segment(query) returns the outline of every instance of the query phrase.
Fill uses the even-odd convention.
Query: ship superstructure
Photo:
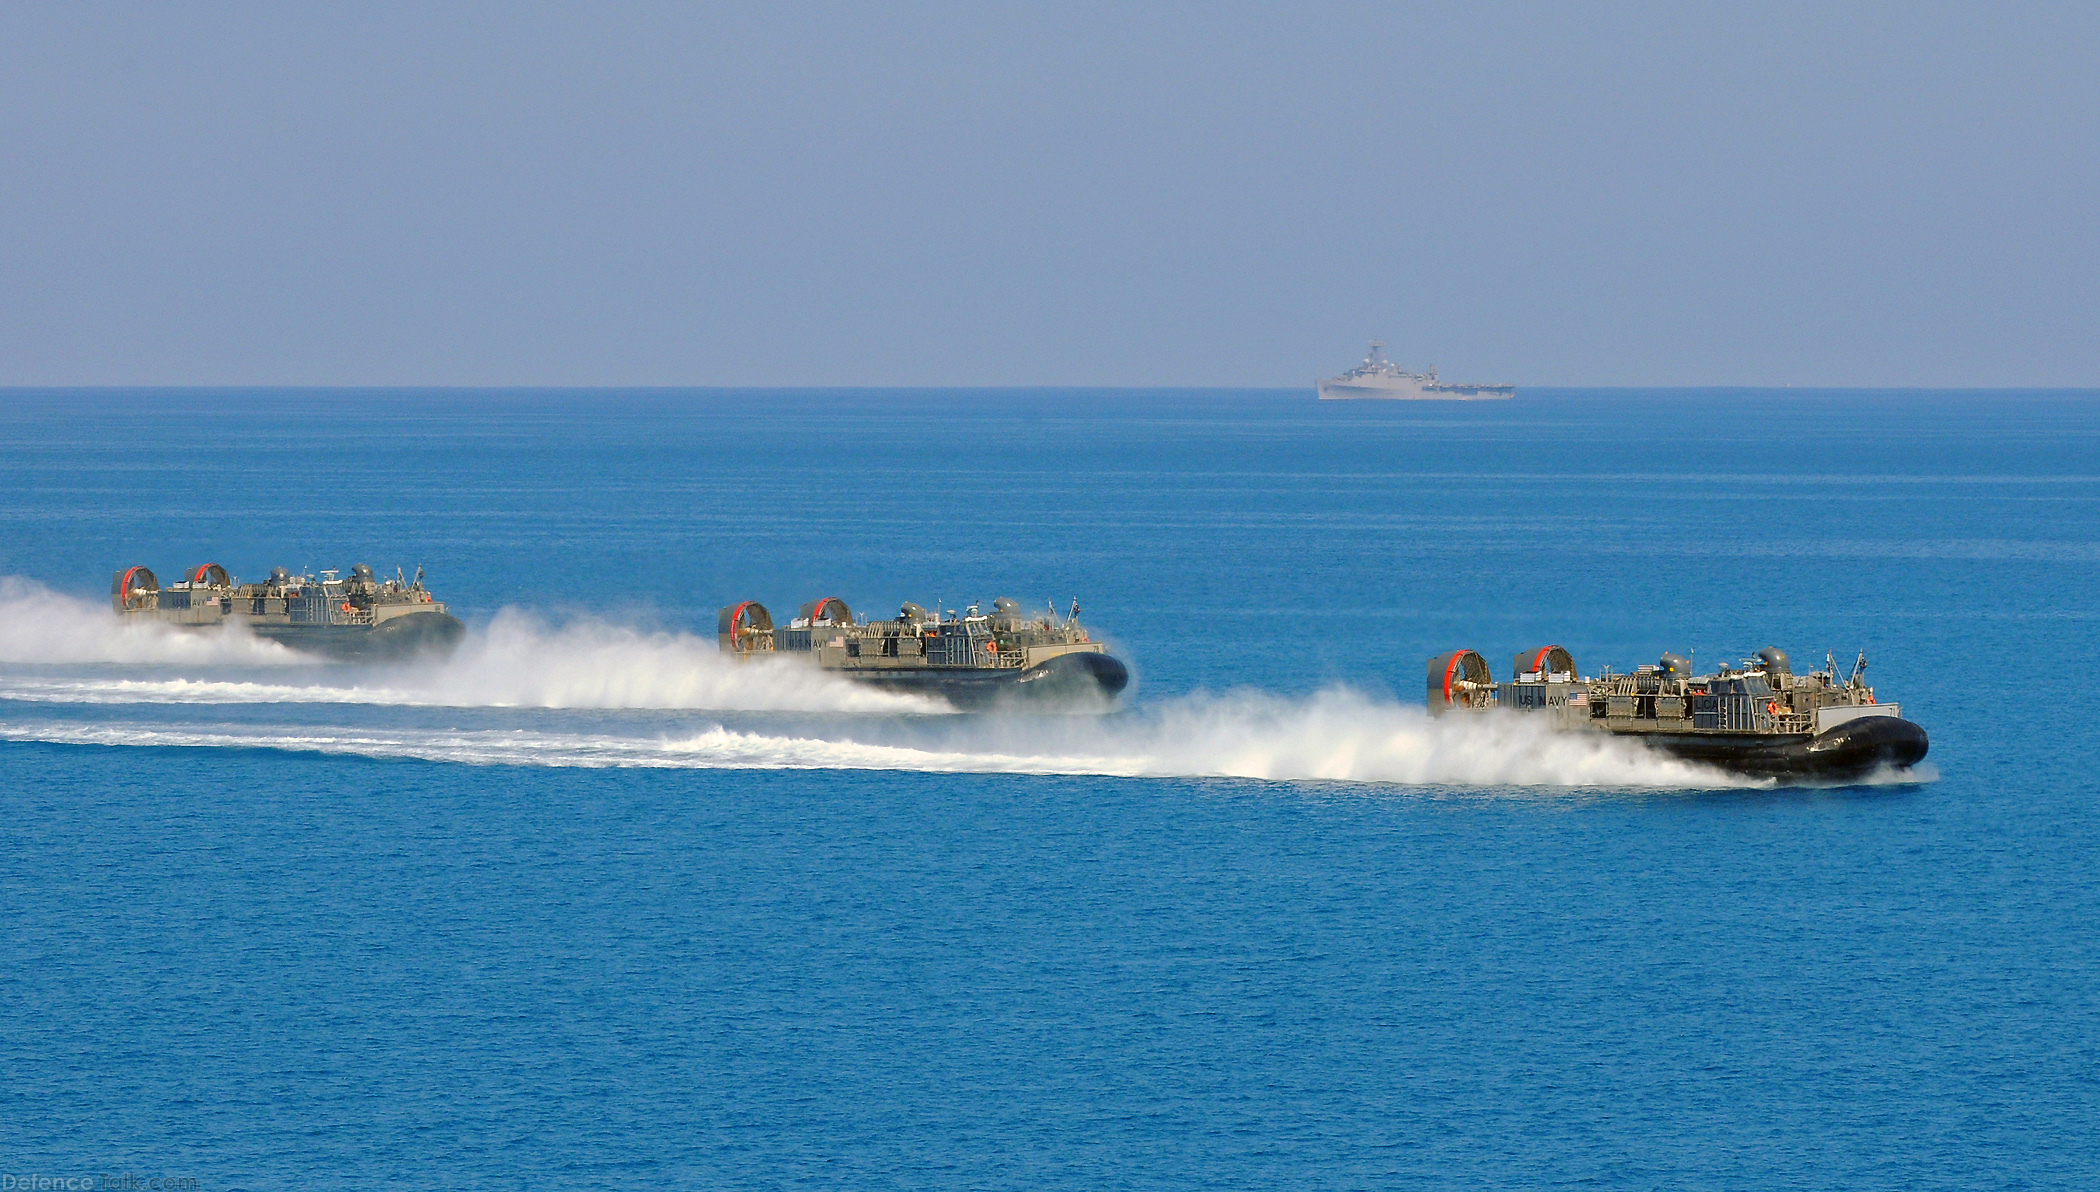
[[[242,583],[219,564],[209,563],[184,571],[182,580],[161,587],[152,571],[142,565],[114,573],[110,598],[118,616],[200,630],[237,623],[255,635],[306,652],[341,658],[370,659],[400,657],[424,651],[450,651],[464,634],[464,627],[424,586],[420,568],[412,580],[400,575],[381,581],[367,564],[355,564],[345,579],[334,569],[298,576],[278,566],[260,583]]]
[[[765,606],[750,600],[720,609],[717,638],[723,652],[740,657],[794,655],[848,678],[893,690],[931,693],[965,708],[1012,700],[1032,702],[1112,698],[1128,684],[1128,669],[1079,624],[1077,603],[1062,617],[1052,608],[1030,616],[1008,597],[995,600],[989,613],[974,605],[962,610],[927,610],[916,603],[904,603],[894,619],[860,620],[841,598],[828,597],[804,604],[788,625],[776,626]]]
[[[1879,702],[1865,679],[1864,652],[1847,674],[1828,656],[1824,670],[1796,675],[1784,651],[1774,648],[1709,674],[1695,675],[1686,659],[1670,653],[1629,673],[1580,678],[1570,653],[1557,644],[1517,653],[1511,681],[1496,683],[1483,656],[1472,650],[1451,651],[1429,660],[1427,700],[1431,713],[1502,708],[1544,715],[1558,728],[1633,738],[1676,756],[1741,773],[1773,778],[1840,779],[1859,777],[1882,767],[1902,769],[1922,760],[1930,744],[1923,728],[1903,718],[1899,704]]]
[[[1514,396],[1515,387],[1448,383],[1441,381],[1434,364],[1424,373],[1408,372],[1384,357],[1382,343],[1374,341],[1365,359],[1353,369],[1337,377],[1316,382],[1319,399],[1325,400],[1377,399],[1388,400],[1505,400]]]

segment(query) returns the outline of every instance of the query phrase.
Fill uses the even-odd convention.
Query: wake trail
[[[519,609],[503,609],[484,627],[474,629],[451,657],[384,667],[329,666],[229,625],[196,632],[154,622],[126,622],[101,607],[16,577],[0,578],[0,668],[0,700],[84,704],[348,704],[450,707],[938,713],[949,709],[940,701],[873,690],[786,659],[739,661],[722,656],[714,639],[689,633],[643,630],[584,618],[555,626]]]
[[[270,749],[483,765],[684,769],[831,769],[1348,782],[1407,786],[1693,788],[1760,785],[1646,751],[1632,743],[1560,733],[1514,714],[1441,719],[1343,688],[1300,700],[1259,694],[1171,699],[1144,711],[1097,717],[945,717],[910,720],[863,718],[790,730],[715,723],[642,732],[292,724],[280,725],[41,721],[0,723],[0,739],[67,744]]]
[[[50,711],[34,720],[0,717],[0,740],[103,745],[257,748],[490,765],[778,769],[809,768],[1358,782],[1409,785],[1700,788],[1751,784],[1611,738],[1558,732],[1515,714],[1432,718],[1424,710],[1342,687],[1298,697],[1250,691],[1182,696],[1106,716],[958,716],[942,701],[869,689],[789,658],[740,661],[723,656],[712,637],[580,619],[556,625],[517,609],[502,610],[448,658],[391,667],[331,667],[243,633],[124,623],[104,608],[11,576],[0,580],[0,702]],[[477,709],[471,730],[435,726],[446,709]],[[327,724],[289,723],[290,709],[328,707]],[[358,707],[407,709],[379,726]],[[222,724],[198,724],[196,716],[215,706]],[[509,709],[511,727],[485,727]],[[593,719],[562,712],[630,713]]]
[[[251,667],[294,666],[302,661],[296,653],[234,627],[215,632],[187,632],[162,623],[121,619],[105,604],[94,603],[58,593],[34,581],[15,576],[0,576],[0,664],[61,665],[102,664],[212,664]]]

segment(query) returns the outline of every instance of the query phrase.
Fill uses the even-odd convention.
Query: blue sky
[[[983,385],[1300,385],[1349,365],[1376,334],[1397,359],[1461,380],[1526,384],[2100,385],[2094,337],[2100,287],[2100,9],[2091,6],[1777,5],[1113,6],[183,5],[7,6],[0,27],[0,384]]]

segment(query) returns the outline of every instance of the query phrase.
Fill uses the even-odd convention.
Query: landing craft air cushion
[[[337,570],[324,570],[319,577],[292,574],[280,566],[262,583],[242,584],[214,562],[186,571],[185,578],[162,589],[150,568],[134,567],[114,573],[110,598],[117,614],[131,621],[161,623],[194,630],[238,624],[260,637],[299,651],[339,659],[366,661],[398,659],[426,652],[444,654],[457,647],[465,626],[424,588],[420,568],[412,581],[399,576],[380,582],[366,563],[353,565],[349,579],[339,579]]]
[[[722,652],[740,658],[792,655],[805,657],[827,672],[886,690],[938,696],[959,707],[1097,703],[1117,696],[1129,683],[1129,670],[1080,626],[1076,601],[1068,615],[1024,616],[1015,600],[999,598],[988,615],[973,605],[963,612],[931,613],[914,603],[905,603],[894,620],[858,620],[843,600],[831,596],[804,605],[788,626],[776,627],[764,605],[749,600],[719,610],[718,639]]]
[[[1677,757],[1749,776],[1805,781],[1857,779],[1881,768],[1904,769],[1924,759],[1930,742],[1921,726],[1902,718],[1899,704],[1878,702],[1864,680],[1865,654],[1842,680],[1832,659],[1823,670],[1795,676],[1785,653],[1772,647],[1737,666],[1694,677],[1685,658],[1665,653],[1657,664],[1640,666],[1631,674],[1580,679],[1570,653],[1556,644],[1516,654],[1512,682],[1494,683],[1485,659],[1473,650],[1451,651],[1428,660],[1427,704],[1433,714],[1501,707],[1544,716],[1559,730],[1604,732],[1638,741]]]

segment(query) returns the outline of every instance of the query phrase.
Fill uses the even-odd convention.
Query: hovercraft
[[[151,570],[141,565],[114,573],[110,598],[118,616],[199,631],[238,623],[256,636],[302,652],[340,660],[365,661],[399,660],[425,653],[449,654],[464,636],[464,625],[425,589],[420,567],[411,581],[400,574],[380,581],[367,564],[354,564],[346,580],[331,568],[318,576],[293,574],[279,566],[264,582],[243,584],[214,562],[187,570],[182,580],[162,588]]]
[[[804,604],[787,626],[776,626],[764,605],[748,600],[719,610],[717,639],[723,652],[739,658],[799,657],[832,674],[884,690],[936,696],[959,708],[1078,706],[1100,706],[1122,692],[1129,682],[1129,670],[1079,624],[1077,601],[1062,618],[1051,608],[1045,615],[1027,616],[1011,598],[996,599],[989,613],[973,605],[964,610],[930,612],[915,603],[904,603],[895,619],[860,620],[842,599],[829,597]]]
[[[1570,653],[1557,645],[1517,653],[1510,682],[1494,682],[1484,657],[1471,650],[1452,651],[1428,660],[1427,703],[1432,714],[1502,707],[1545,716],[1559,729],[1602,732],[1635,740],[1676,757],[1744,775],[1788,781],[1848,781],[1882,769],[1905,770],[1925,758],[1929,744],[1925,730],[1902,716],[1899,704],[1879,702],[1865,680],[1864,652],[1845,677],[1830,656],[1823,670],[1796,675],[1783,651],[1771,647],[1736,666],[1723,666],[1711,674],[1693,675],[1686,659],[1666,652],[1656,664],[1638,666],[1632,673],[1580,678]]]

